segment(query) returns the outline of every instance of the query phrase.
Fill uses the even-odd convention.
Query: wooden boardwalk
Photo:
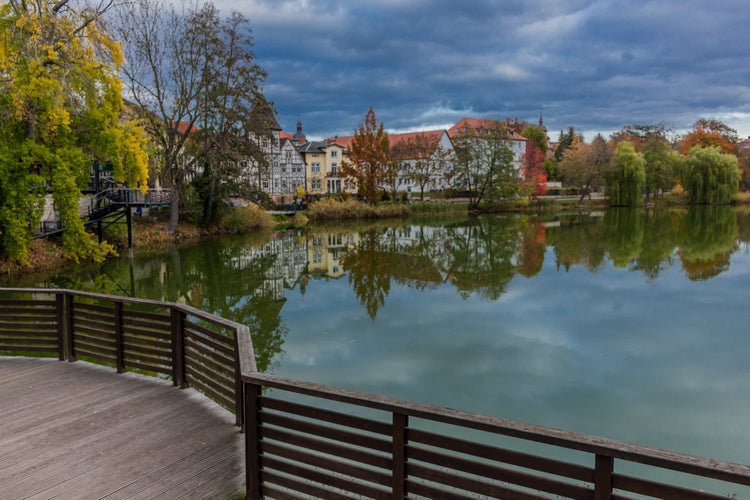
[[[71,363],[56,360],[0,356],[0,499],[35,498],[115,499],[134,498],[227,498],[244,491],[243,440],[232,414],[191,389],[181,390],[169,382],[131,373],[117,374],[113,369],[82,362]]]

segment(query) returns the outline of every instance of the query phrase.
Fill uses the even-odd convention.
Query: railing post
[[[65,298],[64,293],[58,292],[55,294],[56,308],[56,322],[57,332],[58,352],[59,360],[61,361],[65,359],[66,352],[65,349],[65,317],[66,319],[65,310]]]
[[[401,499],[406,498],[407,494],[406,481],[406,469],[407,455],[406,453],[407,439],[406,433],[408,425],[408,416],[403,414],[393,413],[392,434],[392,458],[393,462],[392,473],[392,498],[397,499]]]
[[[235,405],[236,425],[240,426],[242,431],[244,424],[244,393],[243,395],[244,385],[241,378],[242,375],[240,363],[239,344],[239,332],[235,327],[234,332],[234,347],[235,345],[234,354],[235,386]]]
[[[74,328],[74,295],[67,293],[65,295],[65,320],[67,340],[66,344],[67,350],[67,359],[71,362],[76,361],[74,339],[75,335]]]
[[[184,339],[184,329],[185,313],[173,307],[171,309],[171,332],[172,354],[173,384],[182,388],[187,387],[185,372]]]
[[[611,499],[612,493],[612,479],[614,467],[614,457],[596,454],[595,463],[594,494],[594,500],[607,500]]]
[[[258,500],[262,498],[262,485],[260,448],[261,434],[259,414],[260,410],[260,399],[262,392],[261,386],[254,383],[243,383],[245,400],[245,420],[244,424],[245,430],[245,468],[246,498],[251,499]]]
[[[114,308],[115,337],[116,359],[116,368],[118,373],[125,373],[124,354],[123,331],[123,303],[119,301],[115,301],[113,304]]]

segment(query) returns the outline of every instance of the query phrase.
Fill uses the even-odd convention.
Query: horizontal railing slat
[[[392,431],[391,425],[386,423],[329,410],[295,403],[266,396],[262,398],[262,409],[272,410],[304,417],[323,421],[374,433],[390,436]]]
[[[337,443],[326,441],[308,436],[270,427],[263,427],[262,432],[263,440],[273,440],[319,452],[372,466],[390,470],[392,468],[393,462],[390,456],[380,455],[373,452],[351,447],[344,447]]]
[[[229,362],[233,362],[234,356],[234,352],[230,345],[222,343],[197,335],[190,331],[185,339],[186,343],[190,342],[194,344],[200,344],[204,348],[209,348],[214,350],[223,355]]]
[[[313,423],[265,411],[261,413],[261,421],[263,425],[272,425],[285,428],[335,441],[345,443],[350,446],[357,446],[375,451],[388,452],[392,451],[392,446],[388,440],[365,435],[352,431],[348,431],[328,426]]]
[[[211,370],[207,367],[199,364],[190,359],[186,366],[191,376],[196,376],[203,380],[207,380],[220,391],[228,396],[235,393],[233,377],[221,375]]]
[[[719,495],[713,494],[703,491],[699,491],[633,477],[625,475],[613,474],[613,488],[631,493],[650,496],[655,498],[676,499],[688,498],[694,500],[713,500],[726,499],[727,495]]]
[[[287,476],[277,474],[267,470],[262,469],[260,473],[263,483],[270,483],[302,493],[310,495],[314,498],[325,498],[331,500],[351,500],[351,496],[346,495],[325,489],[315,485],[295,480]],[[278,498],[285,498],[283,496]]]
[[[452,469],[457,472],[472,474],[488,479],[512,484],[559,495],[570,498],[584,498],[592,491],[587,488],[541,476],[476,461],[423,449],[416,447],[408,446],[407,453],[409,459],[428,463],[435,466]]]
[[[171,318],[168,313],[158,313],[147,311],[123,308],[123,318],[130,322],[136,322],[141,321],[153,325],[164,325],[165,328],[169,328]]]
[[[270,472],[271,469],[293,476],[307,480],[321,485],[327,493],[321,497],[326,499],[336,490],[341,490],[368,498],[390,498],[389,493],[385,491],[357,482],[352,481],[333,473],[326,473],[326,469],[313,469],[297,464],[271,458],[267,459],[264,458],[263,462],[264,468],[264,472]]]
[[[185,345],[187,349],[192,349],[196,351],[204,354],[208,356],[214,356],[217,362],[221,362],[229,366],[234,364],[234,359],[221,352],[212,350],[211,348],[196,341],[190,337],[185,339]]]
[[[407,439],[410,444],[422,444],[441,448],[458,453],[468,454],[478,457],[492,460],[565,477],[591,483],[594,483],[594,470],[580,465],[550,459],[543,457],[510,450],[423,431],[416,429],[407,429]]]
[[[167,369],[149,364],[145,363],[141,363],[137,361],[130,360],[126,362],[126,367],[130,369],[136,369],[148,372],[158,373],[164,375],[171,376],[172,373],[171,368]]]
[[[391,484],[391,479],[390,474],[367,468],[324,457],[319,454],[306,452],[277,444],[267,442],[262,444],[263,460],[263,467],[276,468],[271,463],[274,457],[279,457],[291,461],[303,463],[310,467],[319,468],[341,475],[351,477],[355,479],[372,483],[376,485],[389,487]]]

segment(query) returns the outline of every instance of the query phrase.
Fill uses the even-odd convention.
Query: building
[[[453,144],[446,130],[434,130],[399,134],[389,134],[389,139],[391,154],[399,163],[398,177],[395,184],[395,190],[399,192],[428,192],[444,190],[451,187],[451,177],[453,169]]]
[[[342,193],[352,193],[356,192],[354,182],[339,175],[342,162],[346,160],[348,153],[346,148],[340,144],[333,142],[310,141],[298,147],[298,152],[302,157],[305,165],[306,181],[306,191],[308,195],[318,196]]]
[[[472,118],[463,118],[448,130],[448,134],[452,140],[463,135],[469,134],[478,137],[486,136],[491,131],[503,122],[496,120]],[[520,173],[522,158],[526,151],[526,146],[527,140],[515,131],[508,129],[509,135],[510,145],[514,155],[514,165]]]

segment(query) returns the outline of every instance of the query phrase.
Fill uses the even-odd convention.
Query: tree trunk
[[[174,233],[179,221],[179,207],[182,183],[178,180],[174,180],[171,184],[171,191],[170,214],[167,229],[168,233]]]

